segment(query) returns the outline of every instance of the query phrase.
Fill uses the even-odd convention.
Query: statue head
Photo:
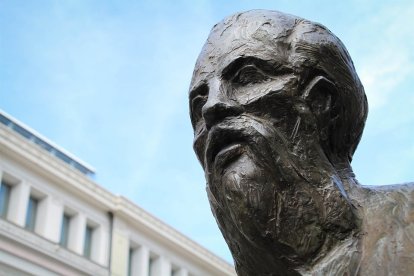
[[[355,71],[351,58],[341,41],[324,26],[294,16],[272,11],[255,10],[232,15],[214,26],[196,62],[190,89],[190,107],[191,119],[194,130],[194,150],[205,172],[208,194],[213,213],[235,259],[237,269],[248,274],[250,264],[261,262],[271,263],[275,266],[296,267],[305,265],[338,242],[353,233],[358,226],[354,208],[347,195],[346,178],[352,176],[350,163],[362,133],[367,114],[367,103],[363,87]],[[254,256],[260,251],[260,259]],[[263,274],[269,272],[264,267]]]

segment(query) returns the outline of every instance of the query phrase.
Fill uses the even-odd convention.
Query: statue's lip
[[[207,146],[205,152],[205,164],[208,166],[213,164],[216,160],[218,155],[221,155],[237,146],[237,147],[245,143],[245,136],[242,130],[232,127],[222,127],[214,126],[210,131],[207,140]]]
[[[242,154],[243,150],[243,145],[245,144],[240,142],[236,142],[228,145],[223,148],[218,152],[214,158],[214,163],[217,168],[222,168],[226,166],[233,160]]]

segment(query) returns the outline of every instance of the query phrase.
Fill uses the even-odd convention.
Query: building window
[[[33,231],[35,230],[36,218],[38,206],[38,199],[37,199],[32,196],[30,196],[26,215],[26,219],[25,228],[31,231]]]
[[[68,214],[64,213],[62,220],[61,229],[60,240],[59,244],[63,247],[67,248],[68,246],[69,230],[71,217]]]
[[[155,256],[150,256],[148,266],[149,264],[148,271],[148,276],[155,276],[156,272],[157,257]]]
[[[1,183],[0,190],[0,217],[5,219],[7,216],[11,188],[11,186],[2,181]]]
[[[133,272],[133,260],[134,250],[135,252],[134,248],[129,248],[128,263],[128,274],[126,275],[130,276],[134,274],[132,274]]]
[[[179,273],[180,269],[178,267],[172,266],[171,271],[171,276],[175,276],[179,275]]]
[[[86,227],[84,244],[84,248],[83,255],[88,258],[91,258],[92,244],[92,238],[94,229],[91,226],[87,225]]]
[[[148,268],[148,276],[151,276],[152,274],[154,264],[154,260],[151,256],[149,259]]]

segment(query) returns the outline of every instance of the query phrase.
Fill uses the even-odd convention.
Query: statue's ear
[[[326,78],[322,76],[317,76],[307,85],[302,94],[302,97],[308,104],[315,116],[320,117],[329,114],[335,102],[337,91],[335,84]]]
[[[302,97],[307,103],[317,121],[319,131],[321,136],[319,137],[323,140],[326,140],[328,136],[332,117],[332,109],[334,108],[337,96],[337,89],[334,83],[322,76],[317,76],[307,85],[303,92]]]

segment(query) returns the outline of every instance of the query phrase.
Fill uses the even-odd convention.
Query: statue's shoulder
[[[362,245],[364,253],[362,257],[361,269],[364,275],[374,275],[386,271],[386,275],[408,275],[406,271],[414,271],[414,238],[414,183],[403,183],[405,184],[378,186],[364,186],[365,197],[363,213],[363,230]]]
[[[376,229],[375,231],[379,233],[383,231],[388,234],[392,233],[396,230],[414,230],[414,182],[401,184],[378,186],[364,186],[364,195],[362,199],[364,221],[365,227],[371,230]]]
[[[398,206],[407,210],[414,210],[414,181],[409,183],[388,185],[376,186],[363,186],[364,194],[364,201],[366,204],[365,208],[383,209],[383,211],[388,211],[393,206]]]
[[[367,198],[368,196],[368,200],[372,198],[375,200],[387,200],[387,199],[392,201],[400,199],[401,200],[414,200],[414,182],[407,182],[409,183],[397,184],[388,185],[374,186],[363,186],[364,191]]]

